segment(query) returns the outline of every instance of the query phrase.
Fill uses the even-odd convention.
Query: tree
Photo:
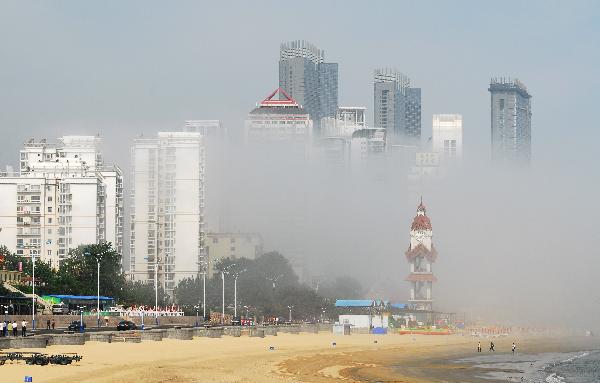
[[[319,292],[326,297],[333,299],[359,299],[363,297],[364,290],[360,282],[356,278],[346,276],[336,277],[333,281],[320,283]]]
[[[225,300],[227,313],[233,313],[234,291],[234,275],[238,274],[237,291],[238,315],[243,311],[243,306],[251,306],[253,315],[263,316],[280,316],[287,317],[288,305],[294,305],[294,317],[303,319],[314,318],[320,313],[323,306],[327,304],[324,298],[305,285],[301,285],[288,260],[275,251],[263,255],[253,260],[244,258],[230,259],[224,259],[215,266],[215,272],[212,277],[206,281],[206,292],[207,310],[221,311],[223,299],[222,294],[223,282],[221,278],[221,271],[226,269],[225,280]],[[189,278],[181,281],[175,289],[175,298],[178,303],[189,308],[202,303],[202,278]]]
[[[112,247],[110,243],[104,243],[100,244],[83,245],[71,251],[68,258],[64,260],[58,272],[55,288],[66,294],[89,295],[96,295],[97,291],[97,259],[100,263],[100,294],[117,298],[123,294],[123,290],[125,286],[125,278],[121,270],[121,255],[116,252]]]

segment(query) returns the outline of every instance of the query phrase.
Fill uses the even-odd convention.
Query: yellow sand
[[[434,336],[366,335],[336,336],[329,333],[315,334],[282,334],[260,338],[239,337],[205,338],[195,338],[191,341],[165,339],[159,342],[145,341],[138,344],[89,342],[81,346],[52,346],[45,349],[22,351],[38,351],[50,354],[77,352],[84,356],[82,362],[66,366],[28,366],[23,363],[0,366],[0,383],[22,382],[25,375],[33,376],[33,383],[48,382],[268,382],[329,382],[352,381],[353,372],[385,371],[374,367],[379,365],[378,357],[399,359],[433,354],[451,356],[456,353],[474,348],[476,343],[470,337],[452,336]],[[268,350],[271,345],[276,350]],[[332,347],[334,341],[338,344]]]

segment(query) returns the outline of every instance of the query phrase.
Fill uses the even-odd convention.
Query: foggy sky
[[[271,2],[152,2],[0,1],[0,131],[3,139],[0,164],[16,164],[19,146],[30,137],[50,139],[66,134],[97,134],[103,135],[106,160],[128,169],[130,142],[141,133],[149,137],[159,130],[178,130],[185,119],[221,119],[233,137],[240,134],[247,113],[278,85],[278,45],[286,40],[306,39],[325,51],[326,61],[339,62],[339,105],[367,106],[368,121],[373,119],[372,70],[381,66],[397,67],[422,91],[424,140],[431,135],[431,116],[435,113],[462,113],[464,123],[464,168],[422,191],[434,229],[434,242],[440,254],[436,267],[439,283],[435,292],[446,309],[515,314],[519,309],[535,321],[551,316],[565,324],[581,308],[578,324],[589,325],[600,316],[600,295],[595,283],[600,267],[598,230],[600,182],[596,144],[600,139],[597,115],[600,57],[600,7],[597,2],[508,1],[503,3],[463,2],[399,2],[318,1],[297,3]],[[403,280],[408,271],[403,253],[408,243],[408,231],[418,200],[407,192],[403,180],[354,184],[339,183],[319,188],[318,177],[310,179],[305,191],[314,197],[317,222],[309,238],[313,248],[320,248],[309,261],[320,268],[338,267],[339,272],[366,278],[368,288],[405,300],[408,288]],[[489,166],[490,128],[488,83],[491,76],[519,77],[532,93],[532,168],[519,174],[496,173]],[[247,230],[252,218],[268,231],[269,219],[255,213],[276,210],[257,184],[237,205],[261,194],[263,199],[239,211],[237,227]],[[327,205],[318,193],[342,197]],[[385,271],[371,266],[374,262],[385,265]],[[369,205],[356,203],[372,197]],[[296,190],[287,183],[285,190]]]

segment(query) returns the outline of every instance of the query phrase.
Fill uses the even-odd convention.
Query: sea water
[[[488,354],[459,360],[459,363],[470,363],[480,371],[476,377],[480,378],[512,382],[537,383],[600,383],[600,350],[594,350],[569,353],[518,354]]]

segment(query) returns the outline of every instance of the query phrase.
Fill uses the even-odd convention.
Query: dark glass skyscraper
[[[318,135],[321,117],[335,117],[338,106],[338,63],[324,63],[324,51],[305,41],[294,41],[281,44],[279,66],[279,86],[298,102],[310,115]]]
[[[410,79],[398,71],[391,69],[380,69],[375,71],[374,76],[374,125],[378,128],[385,128],[387,131],[388,139],[395,143],[412,144],[419,144],[421,136],[421,88],[410,88]]]
[[[489,90],[491,94],[491,133],[492,159],[497,162],[510,162],[524,164],[529,164],[531,157],[531,97],[524,84],[517,79],[501,79],[491,79]]]

